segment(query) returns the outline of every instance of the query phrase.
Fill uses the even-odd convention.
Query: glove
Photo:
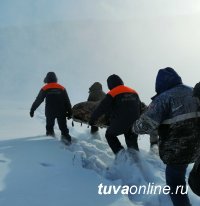
[[[34,111],[32,109],[30,112],[30,117],[33,118],[34,116]]]
[[[72,117],[72,112],[70,111],[68,111],[66,115],[68,120],[70,120]]]
[[[67,118],[68,120],[72,119],[72,116],[68,116]]]

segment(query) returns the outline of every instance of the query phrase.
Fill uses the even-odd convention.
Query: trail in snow
[[[72,206],[76,206],[83,203],[88,206],[97,201],[100,205],[111,206],[128,205],[132,203],[136,206],[142,205],[145,206],[171,206],[172,204],[168,196],[164,195],[128,195],[130,203],[126,201],[126,198],[119,199],[120,196],[111,195],[107,196],[99,196],[97,193],[97,186],[102,182],[108,185],[126,185],[130,186],[135,185],[148,185],[148,182],[163,185],[165,185],[165,166],[159,158],[148,151],[149,138],[139,138],[140,153],[135,156],[130,157],[127,152],[115,158],[106,141],[105,136],[105,130],[101,130],[95,135],[91,135],[87,126],[80,127],[79,123],[74,125],[76,126],[71,128],[69,120],[68,125],[70,130],[70,134],[74,137],[74,143],[69,146],[64,146],[61,142],[57,142],[60,138],[60,132],[56,126],[57,139],[48,138],[40,135],[39,136],[24,138],[1,141],[0,150],[0,202],[2,205],[9,206],[15,203],[22,206],[29,204],[29,206],[40,206],[46,203],[51,206],[68,204]],[[199,199],[190,190],[189,192],[193,206],[199,205]],[[35,115],[44,123],[45,118],[41,112]],[[79,194],[79,198],[75,199],[73,193]],[[89,172],[83,168],[89,169],[95,173]],[[124,137],[119,139],[124,143]],[[92,200],[87,198],[88,193]],[[63,198],[67,191],[67,196]],[[48,203],[46,200],[48,194]],[[86,188],[82,187],[86,184]]]
[[[70,132],[78,141],[71,145],[65,148],[69,150],[74,153],[74,164],[78,164],[82,165],[82,167],[93,170],[100,175],[105,178],[111,181],[120,180],[121,185],[127,185],[131,186],[134,185],[138,186],[143,185],[147,185],[150,183],[165,185],[164,169],[165,167],[163,163],[159,159],[157,156],[143,150],[139,153],[136,154],[136,159],[131,159],[130,156],[124,155],[120,155],[116,161],[112,152],[108,146],[106,141],[102,134],[97,133],[96,135],[92,135],[89,133],[89,129],[82,133],[73,128],[72,127]],[[156,196],[148,195],[144,195],[129,195],[129,199],[136,205],[155,205],[170,206],[169,196],[155,195]],[[165,199],[165,201],[162,200]]]
[[[132,158],[126,153],[121,155],[116,160],[106,141],[104,137],[104,130],[99,132],[95,135],[91,135],[88,128],[80,130],[75,129],[77,128],[71,128],[70,132],[75,139],[76,139],[75,143],[70,146],[67,146],[66,149],[71,151],[74,155],[74,164],[78,164],[85,168],[90,169],[94,171],[98,174],[107,179],[111,181],[119,180],[121,183],[121,185],[130,185],[128,186],[137,185],[135,186],[146,185],[146,186],[150,183],[157,185],[165,186],[165,166],[162,162],[158,156],[148,151],[141,149],[139,153],[136,153],[135,158],[133,154]],[[158,205],[159,206],[168,206],[172,205],[171,201],[168,195],[161,194],[159,195],[145,195],[147,194],[133,195],[129,194],[128,197],[135,205],[152,206]],[[192,193],[193,200],[193,205],[196,205],[198,199]],[[142,146],[140,144],[140,149]]]

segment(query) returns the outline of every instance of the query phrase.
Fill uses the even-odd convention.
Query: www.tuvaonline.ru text
[[[170,186],[166,185],[160,186],[162,185],[155,185],[154,183],[150,183],[147,185],[140,185],[138,186],[134,185],[128,186],[130,185],[122,185],[124,186],[118,185],[120,186],[112,185],[103,185],[102,183],[98,185],[98,194],[101,195],[110,195],[115,194],[113,195],[121,194],[126,195],[130,194],[135,195],[139,194],[152,195],[156,195],[162,194],[166,195],[173,194],[181,194],[183,195],[188,193],[188,186],[185,187],[182,185],[177,186],[175,192],[171,192],[171,190]]]

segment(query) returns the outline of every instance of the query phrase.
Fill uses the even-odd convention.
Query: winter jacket
[[[140,112],[140,102],[139,97],[136,91],[128,87],[124,86],[122,80],[116,75],[112,75],[107,79],[108,86],[110,90],[106,95],[92,115],[90,122],[94,123],[98,118],[104,114],[108,115],[109,113],[110,117],[110,126],[114,125],[118,127],[116,129],[120,135],[121,134],[122,134],[130,129],[134,121],[139,118]]]
[[[159,71],[156,82],[156,87],[157,95],[153,99],[150,105],[143,115],[135,123],[133,129],[135,133],[142,134],[149,134],[156,129],[158,129],[159,139],[159,148],[160,156],[164,163],[169,164],[187,164],[195,161],[197,155],[200,151],[200,111],[198,111],[199,104],[196,98],[192,96],[192,88],[182,84],[182,80],[174,70],[170,68],[166,68]]]
[[[200,82],[196,84],[193,90],[193,96],[194,96],[200,99]]]
[[[61,116],[70,116],[71,114],[71,105],[66,89],[61,85],[55,82],[51,82],[53,83],[49,83],[44,86],[43,86],[38,95],[31,108],[31,112],[32,110],[34,112],[44,100],[44,98],[46,103],[45,110],[45,115],[48,116],[56,116],[54,117]]]
[[[102,89],[102,85],[98,82],[95,82],[89,89],[89,96],[87,101],[92,101],[97,102],[95,101],[100,101],[104,98],[106,94],[104,93]]]

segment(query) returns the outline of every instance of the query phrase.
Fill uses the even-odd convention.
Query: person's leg
[[[138,142],[138,135],[134,133],[130,130],[130,131],[124,134],[127,147],[130,148],[134,149],[138,151],[139,151]]]
[[[186,170],[188,165],[167,165],[166,170],[166,181],[167,185],[169,185],[171,190],[170,191],[170,196],[174,206],[191,206],[188,196],[186,193],[187,191],[185,178]]]
[[[69,131],[67,127],[67,123],[66,118],[65,116],[59,116],[61,117],[57,117],[57,120],[59,128],[61,131],[61,138],[62,140],[66,139],[67,141],[71,142],[71,136],[69,135]]]
[[[113,132],[111,127],[109,127],[106,132],[105,136],[109,145],[115,155],[116,154],[121,150],[124,149],[119,140],[117,137],[117,135]]]
[[[54,130],[55,118],[56,117],[50,116],[46,116],[46,135],[49,136],[55,136]]]
[[[151,147],[155,145],[158,145],[158,134],[157,130],[155,131],[150,134],[150,143]]]
[[[90,130],[91,134],[97,133],[96,132],[100,129],[96,126],[91,126],[91,132]]]

